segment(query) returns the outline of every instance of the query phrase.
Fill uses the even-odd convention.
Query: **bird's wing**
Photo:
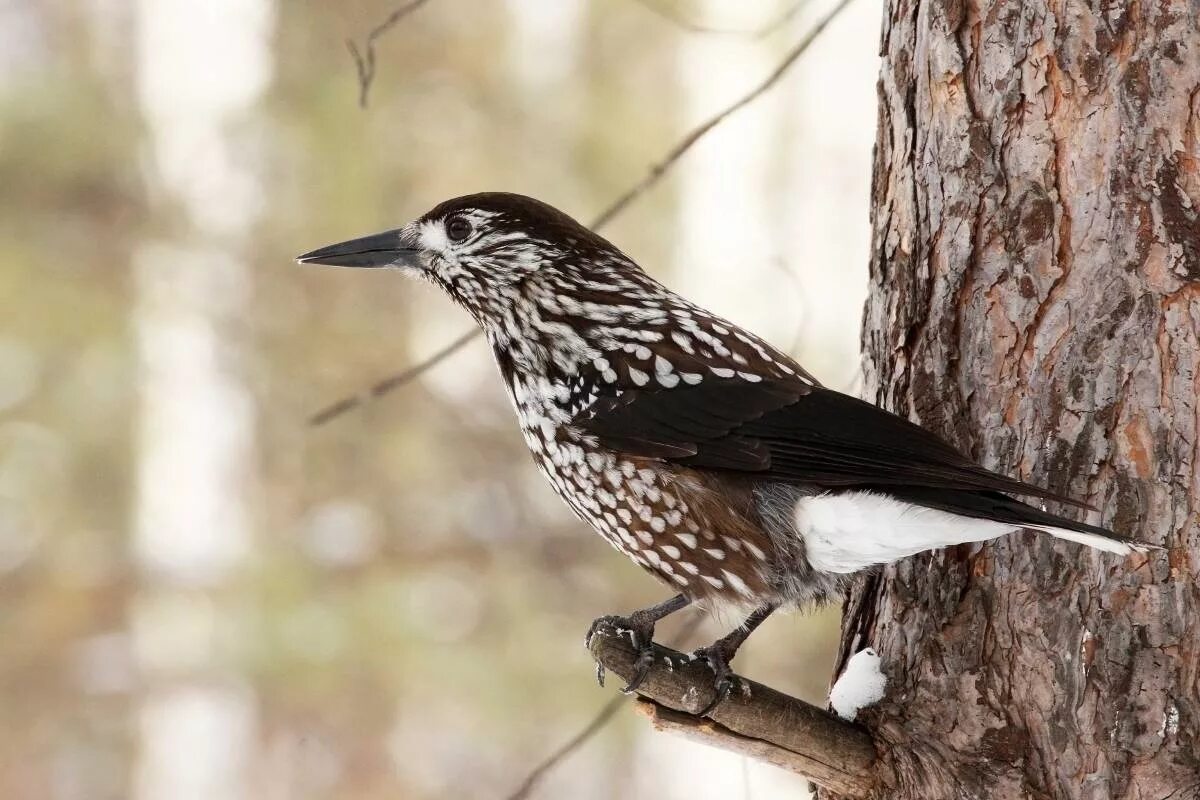
[[[737,375],[727,378],[708,375],[697,385],[622,387],[617,396],[602,396],[574,417],[572,425],[602,445],[617,451],[703,469],[750,473],[768,480],[833,488],[925,487],[932,489],[1005,492],[1040,497],[1078,505],[1084,505],[1062,495],[983,469],[933,434],[906,420],[856,398],[795,379],[767,378],[751,381]]]

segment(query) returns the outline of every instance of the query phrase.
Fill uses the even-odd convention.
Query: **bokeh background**
[[[831,4],[813,0],[767,35],[697,32],[678,22],[752,32],[793,8],[790,0],[431,0],[377,40],[377,73],[363,109],[346,39],[360,41],[397,6],[381,0],[0,0],[0,796],[13,799],[505,798],[538,762],[587,723],[616,690],[598,688],[581,637],[592,618],[657,602],[665,591],[573,519],[532,467],[486,350],[478,341],[403,388],[318,427],[308,424],[312,412],[430,355],[469,327],[467,318],[429,288],[388,274],[296,266],[292,257],[313,247],[404,223],[446,197],[484,189],[528,192],[587,221],[638,179],[691,127],[758,82]],[[719,127],[604,232],[663,281],[789,350],[830,386],[854,389],[865,267],[879,0],[854,0],[772,92]],[[803,780],[657,733],[625,708],[602,731],[544,778],[534,798],[716,798],[804,796]],[[775,616],[741,652],[738,671],[823,704],[836,639],[837,609]],[[729,621],[705,621],[684,645],[715,639]],[[693,612],[661,628],[670,641]]]

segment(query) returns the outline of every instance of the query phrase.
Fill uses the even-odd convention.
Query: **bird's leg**
[[[697,716],[707,716],[730,695],[736,677],[733,673],[729,664],[740,647],[754,630],[777,609],[777,604],[765,604],[752,612],[741,625],[725,636],[708,646],[695,651],[692,657],[706,660],[714,674],[715,684],[715,694],[713,700]]]
[[[619,631],[628,633],[633,647],[639,652],[633,674],[622,692],[629,695],[643,682],[653,663],[653,636],[656,623],[665,617],[689,605],[691,601],[681,593],[661,603],[634,612],[627,617],[612,615],[599,618],[592,623],[585,638],[585,643],[590,644],[592,636],[598,627],[605,624],[611,625]],[[603,667],[597,664],[597,679],[603,686]]]

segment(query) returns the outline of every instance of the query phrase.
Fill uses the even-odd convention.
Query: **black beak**
[[[395,229],[320,248],[298,256],[298,262],[351,267],[420,266],[417,256],[418,250],[410,245],[402,229]]]

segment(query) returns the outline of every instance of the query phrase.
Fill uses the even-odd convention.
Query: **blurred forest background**
[[[433,353],[470,326],[467,318],[429,288],[389,274],[296,266],[293,256],[313,247],[404,223],[446,197],[485,189],[530,193],[588,222],[696,124],[757,83],[832,4],[811,0],[762,37],[750,33],[789,13],[791,0],[431,0],[377,40],[377,73],[364,109],[346,39],[361,40],[397,6],[382,0],[0,0],[0,796],[11,799],[505,798],[540,760],[587,723],[617,690],[598,688],[581,638],[592,618],[660,601],[665,591],[573,518],[533,469],[486,349],[478,341],[398,391],[317,427],[311,413]],[[607,236],[664,282],[788,349],[830,386],[854,389],[867,260],[870,151],[874,136],[879,2],[856,0],[770,93],[714,131],[604,230]],[[802,795],[802,780],[656,733],[624,709],[594,739],[546,776],[533,797],[703,799]],[[837,609],[773,617],[737,659],[739,672],[823,704],[836,635]],[[705,644],[731,623],[706,620],[686,644]],[[669,642],[693,612],[683,613],[660,637]]]

